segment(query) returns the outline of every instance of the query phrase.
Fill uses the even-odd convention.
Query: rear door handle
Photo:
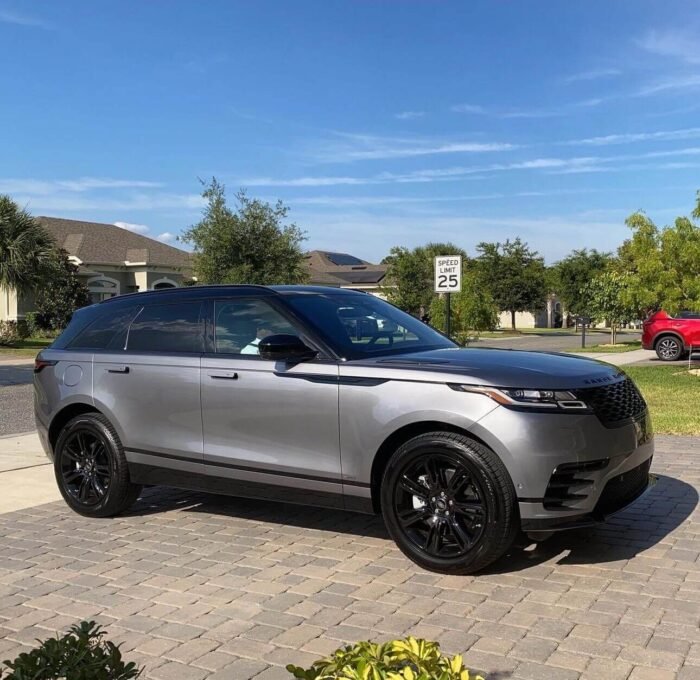
[[[226,372],[222,373],[211,373],[210,376],[213,379],[236,380],[238,379],[238,374],[235,372]]]
[[[130,370],[128,366],[116,366],[114,367],[106,369],[108,373],[128,374]]]

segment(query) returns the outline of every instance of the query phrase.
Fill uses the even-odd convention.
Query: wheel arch
[[[50,423],[48,433],[49,443],[53,452],[54,450],[62,429],[74,417],[88,413],[102,413],[93,405],[82,402],[69,404],[55,414]]]
[[[679,332],[671,330],[665,330],[660,332],[654,337],[653,344],[653,348],[655,351],[659,342],[665,337],[674,337],[679,340],[684,350],[688,348],[683,337]]]
[[[388,436],[381,444],[373,459],[370,479],[372,507],[375,513],[381,513],[381,505],[380,496],[381,484],[384,472],[389,461],[394,452],[403,444],[413,438],[430,432],[449,432],[466,436],[488,447],[485,442],[471,432],[465,429],[450,423],[434,420],[427,420],[408,424],[401,427]]]

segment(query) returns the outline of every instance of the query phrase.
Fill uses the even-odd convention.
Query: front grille
[[[577,397],[585,402],[594,412],[605,427],[615,427],[626,423],[643,415],[646,409],[646,403],[633,381],[626,377],[624,380],[608,385],[579,389],[575,391]]]
[[[583,501],[588,497],[591,486],[595,481],[587,477],[590,473],[604,469],[609,463],[609,458],[591,461],[578,463],[565,463],[558,466],[554,471],[549,481],[543,501],[544,508],[550,510],[560,510],[569,508],[568,503]]]
[[[594,514],[599,516],[604,517],[620,510],[633,501],[645,490],[649,483],[649,475],[652,459],[650,458],[639,466],[610,479],[606,484],[595,508]]]

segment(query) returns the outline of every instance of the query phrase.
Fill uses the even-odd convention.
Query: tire
[[[449,574],[467,574],[480,570],[503,556],[512,544],[519,530],[519,519],[516,495],[512,481],[503,463],[489,448],[463,435],[447,432],[432,432],[415,437],[402,445],[391,458],[384,473],[381,489],[381,503],[383,516],[390,535],[404,554],[424,569]]]
[[[655,350],[658,358],[662,361],[675,361],[682,358],[684,351],[683,342],[673,335],[663,335],[655,342]]]
[[[120,440],[110,422],[102,414],[88,413],[74,418],[65,425],[58,438],[54,454],[54,472],[59,489],[68,506],[77,513],[90,517],[108,517],[120,514],[133,505],[141,492],[141,486],[130,482],[128,466]]]

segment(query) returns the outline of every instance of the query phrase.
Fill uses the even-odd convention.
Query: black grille
[[[636,499],[646,488],[649,482],[649,475],[652,459],[651,458],[635,468],[610,479],[606,484],[595,508],[594,514],[604,517],[621,509]]]
[[[600,420],[605,426],[612,427],[624,424],[643,415],[646,409],[646,403],[633,381],[627,378],[622,381],[607,385],[576,390],[576,396],[591,407]]]

